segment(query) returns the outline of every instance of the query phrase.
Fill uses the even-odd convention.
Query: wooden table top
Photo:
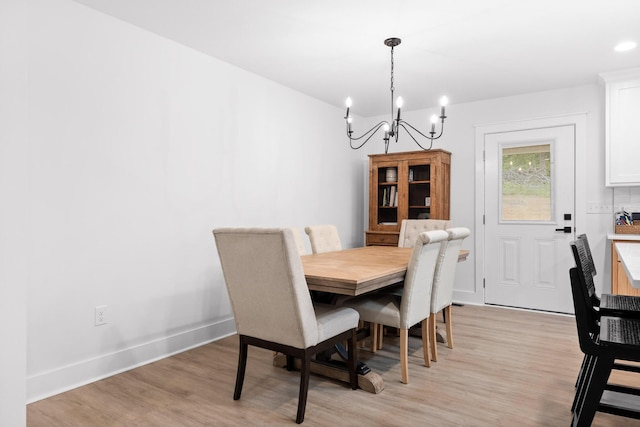
[[[301,257],[305,275],[309,289],[338,294],[356,296],[400,282],[404,279],[411,254],[412,248],[401,248],[389,246],[367,246],[363,247],[303,256]],[[465,260],[470,251],[462,250],[459,257],[459,261]]]

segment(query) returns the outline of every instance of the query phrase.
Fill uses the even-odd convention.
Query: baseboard
[[[26,383],[27,393],[27,403],[31,403],[117,374],[170,356],[226,337],[235,333],[236,329],[233,318],[203,326],[148,342],[49,371],[27,377]]]

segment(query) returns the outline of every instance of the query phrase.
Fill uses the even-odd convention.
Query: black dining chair
[[[589,307],[591,318],[590,332],[596,340],[599,338],[600,319],[603,316],[614,316],[626,318],[639,318],[640,311],[634,310],[630,306],[629,302],[638,297],[633,297],[622,295],[603,294],[602,300],[597,296],[593,279],[595,269],[593,263],[586,236],[583,234],[570,244],[571,248],[577,268],[583,278],[581,283],[584,285],[583,293],[585,297],[585,302]],[[578,388],[585,375],[586,367],[589,362],[589,355],[585,354],[576,382],[576,388]],[[637,372],[640,372],[640,367],[617,362],[614,364],[613,369]],[[577,393],[572,406],[572,411],[576,407],[578,396]]]
[[[584,273],[589,298],[594,307],[599,311],[601,315],[616,316],[628,318],[640,318],[640,297],[636,296],[602,293],[600,297],[597,294],[593,278],[596,274],[595,264],[591,252],[589,243],[586,234],[580,234],[576,240],[573,253],[576,264]]]
[[[616,369],[616,360],[640,362],[640,320],[603,316],[598,319],[598,314],[593,308],[586,290],[585,275],[579,267],[570,268],[570,277],[578,337],[581,350],[587,357],[579,380],[573,407],[572,427],[590,426],[597,411],[633,418],[640,419],[640,389],[609,383],[609,377],[612,369]],[[615,396],[626,395],[626,399],[612,400]]]

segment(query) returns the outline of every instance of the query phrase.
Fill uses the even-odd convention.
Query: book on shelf
[[[396,201],[397,195],[396,186],[391,186],[390,191],[389,202],[389,206],[398,206],[396,205]]]

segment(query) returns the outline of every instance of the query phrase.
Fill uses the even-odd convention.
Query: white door
[[[567,270],[574,265],[569,244],[574,239],[575,203],[574,167],[575,127],[570,125],[545,128],[485,134],[485,267],[485,303],[566,313],[574,313]]]

